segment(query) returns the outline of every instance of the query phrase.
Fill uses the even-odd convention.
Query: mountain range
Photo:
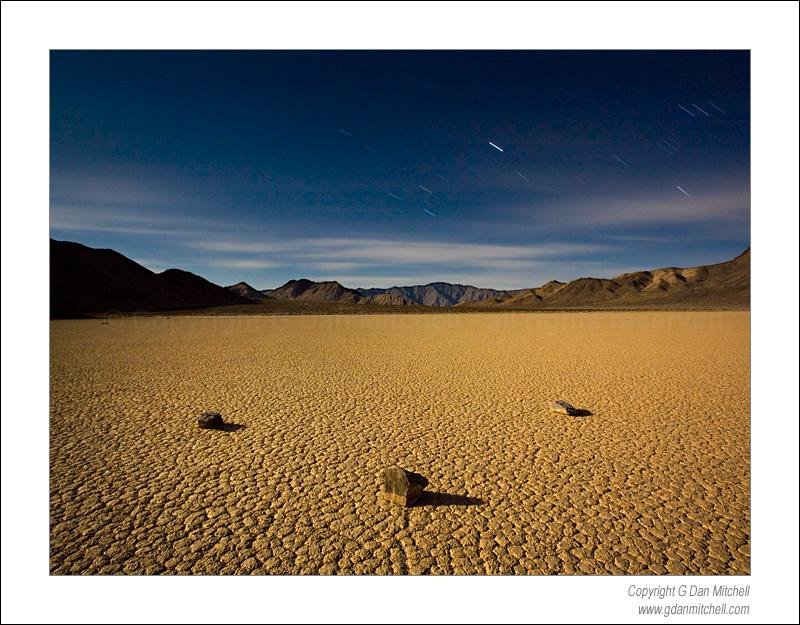
[[[671,307],[678,308],[749,308],[750,272],[750,248],[734,259],[721,263],[688,268],[669,267],[621,274],[612,278],[580,278],[567,283],[553,280],[533,289],[499,290],[439,282],[424,285],[350,289],[336,282],[315,282],[308,280],[292,280],[275,289],[258,291],[243,282],[227,288],[240,294],[251,293],[251,299],[260,300],[265,297],[283,300],[323,302],[330,301],[363,304],[383,304],[484,309],[543,309]]]
[[[50,240],[50,306],[52,318],[96,316],[116,312],[185,310],[244,305],[243,314],[274,311],[278,302],[293,303],[288,312],[299,312],[313,304],[313,312],[325,312],[327,306],[345,307],[348,312],[423,308],[474,310],[595,309],[676,308],[680,309],[749,308],[750,290],[750,248],[732,260],[716,264],[687,268],[671,267],[621,274],[613,278],[580,278],[567,283],[552,280],[539,287],[514,290],[498,290],[443,282],[385,288],[348,288],[335,281],[291,280],[278,288],[259,290],[244,282],[222,288],[192,273],[176,269],[155,273],[113,250],[91,248],[78,243]]]
[[[519,309],[622,308],[749,308],[750,294],[750,252],[749,248],[734,259],[721,263],[688,268],[669,267],[621,274],[611,279],[582,278],[566,283],[551,281],[538,288],[521,290],[492,300],[468,304],[472,307],[487,307],[503,309]]]
[[[316,302],[329,301],[370,304],[401,305],[415,304],[422,306],[450,307],[461,303],[474,302],[507,295],[515,292],[479,288],[457,284],[438,282],[422,285],[393,287],[389,288],[350,289],[335,281],[315,282],[305,279],[290,281],[278,288],[261,291],[257,291],[245,283],[240,283],[226,288],[238,293],[254,292],[263,296],[284,300],[312,301]]]

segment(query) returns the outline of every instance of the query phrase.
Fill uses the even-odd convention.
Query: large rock
[[[418,500],[424,489],[428,484],[428,480],[421,475],[406,470],[399,467],[392,467],[384,470],[384,489],[381,494],[383,498],[392,503],[403,506],[411,506]]]
[[[562,400],[555,400],[550,403],[550,410],[560,413],[572,416],[576,416],[579,410],[567,402]]]
[[[202,413],[198,419],[198,424],[201,429],[213,429],[220,428],[224,422],[220,413],[213,411],[208,411],[203,413]]]

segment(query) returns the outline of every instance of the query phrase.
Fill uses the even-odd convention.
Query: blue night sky
[[[568,280],[583,276],[610,277],[624,271],[672,265],[687,266],[731,259],[749,245],[749,52],[362,52],[86,52],[51,52],[51,237],[112,248],[156,271],[178,266],[225,286],[243,280],[258,288],[275,287],[292,278],[335,279],[352,288],[416,284],[439,280],[499,288],[535,287],[551,279]]]

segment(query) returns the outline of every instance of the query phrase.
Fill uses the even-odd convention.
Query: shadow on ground
[[[240,424],[229,423],[225,423],[220,426],[213,428],[216,431],[226,432],[228,433],[237,431],[246,428],[247,426]]]
[[[583,417],[592,416],[594,413],[589,410],[583,409],[575,409],[572,415],[570,416]]]
[[[416,504],[417,507],[422,507],[429,506],[433,507],[440,506],[466,506],[485,505],[485,502],[479,498],[469,497],[462,495],[451,494],[442,492],[423,491],[422,495]]]

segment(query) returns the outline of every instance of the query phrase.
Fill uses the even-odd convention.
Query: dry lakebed
[[[750,572],[750,469],[749,312],[583,312],[239,317],[155,317],[51,322],[50,571],[54,574],[745,574]],[[379,496],[385,467],[398,466],[425,476],[429,484],[414,506],[397,506]],[[224,429],[200,429],[197,415],[216,410],[226,419]],[[552,412],[549,403],[560,398],[581,409],[581,417]]]

